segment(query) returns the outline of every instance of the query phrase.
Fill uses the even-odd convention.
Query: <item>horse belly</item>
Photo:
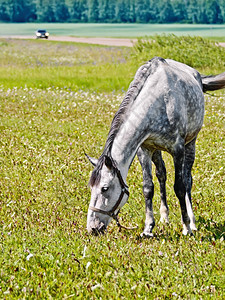
[[[161,134],[157,134],[153,136],[152,135],[146,138],[142,144],[145,148],[150,150],[151,151],[158,150],[170,152],[173,148],[174,144],[175,144],[177,139],[177,135],[164,134],[162,132]]]

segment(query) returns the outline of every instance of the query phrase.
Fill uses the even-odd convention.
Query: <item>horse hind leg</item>
[[[185,153],[184,172],[184,178],[186,189],[186,194],[185,198],[187,210],[190,220],[190,228],[193,230],[197,230],[195,223],[195,218],[192,207],[191,191],[192,187],[192,178],[191,171],[195,158],[195,147],[196,139],[195,139],[185,146]]]
[[[156,167],[156,176],[159,182],[160,188],[161,202],[160,209],[160,213],[161,217],[160,218],[160,222],[164,222],[169,223],[169,209],[167,204],[166,189],[166,178],[167,180],[166,174],[166,170],[164,160],[163,162],[161,151],[157,150],[158,151],[155,151],[152,157],[152,159]]]
[[[143,233],[140,235],[143,237],[152,237],[153,235],[152,231],[155,225],[155,222],[153,214],[153,209],[152,200],[154,193],[154,185],[152,179],[152,163],[151,159],[152,155],[147,149],[140,147],[138,150],[137,155],[141,165],[143,174],[143,192],[145,199],[145,214],[146,212],[145,227]]]
[[[175,177],[174,190],[176,195],[179,200],[181,209],[183,228],[183,235],[192,234],[192,232],[190,226],[190,219],[187,211],[186,200],[186,190],[184,178],[183,173],[184,175],[184,172],[185,150],[184,143],[182,142],[178,142],[180,143],[177,143],[175,148],[174,151],[173,156],[175,171]]]

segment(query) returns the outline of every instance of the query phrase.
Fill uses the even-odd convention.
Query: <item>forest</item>
[[[28,0],[0,0],[0,22],[69,22],[112,23],[174,23],[209,24],[221,24],[225,22],[225,0]]]

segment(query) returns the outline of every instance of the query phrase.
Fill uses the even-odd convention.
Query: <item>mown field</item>
[[[225,25],[223,24],[218,25],[192,24],[118,24],[105,24],[75,23],[20,23],[22,24],[14,23],[0,23],[0,36],[9,35],[34,35],[37,29],[47,29],[50,33],[50,37],[53,35],[72,36],[83,37],[129,37],[133,38],[165,33],[168,34],[184,35],[208,37],[214,38],[218,40],[225,41]]]
[[[224,49],[218,49],[204,40],[198,40],[202,60],[189,60],[196,52],[196,40],[178,39],[172,36],[156,40],[153,46],[146,41],[139,42],[135,49],[95,46],[37,41],[0,40],[0,47],[0,207],[0,298],[5,299],[162,299],[225,299],[225,249],[224,245],[225,231],[224,150],[225,146],[224,133],[225,90],[215,93],[217,97],[206,95],[206,111],[204,125],[198,139],[196,158],[193,170],[193,203],[198,229],[194,237],[182,236],[180,209],[173,190],[174,172],[170,155],[164,154],[168,173],[167,189],[171,223],[167,226],[159,223],[159,186],[154,176],[155,188],[154,206],[156,223],[153,239],[140,239],[144,225],[144,201],[142,193],[141,169],[136,159],[130,169],[127,182],[130,188],[130,200],[121,211],[120,220],[125,225],[139,225],[137,230],[120,232],[113,221],[106,235],[98,237],[88,235],[86,231],[86,218],[90,197],[90,191],[87,184],[92,168],[84,155],[84,151],[96,158],[101,154],[111,121],[138,66],[146,60],[146,56],[165,55],[175,58],[181,50],[191,64],[198,63],[200,71],[208,74],[224,71]],[[174,51],[168,52],[171,46],[165,46],[167,40],[174,44]],[[212,51],[216,57],[209,62]],[[160,51],[160,43],[164,45]]]

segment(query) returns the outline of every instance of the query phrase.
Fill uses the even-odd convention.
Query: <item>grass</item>
[[[201,73],[210,74],[211,72],[216,73],[223,71],[225,58],[225,48],[216,46],[215,43],[199,37],[178,37],[173,35],[153,36],[154,44],[148,38],[140,39],[133,49],[124,47],[106,47],[94,45],[88,45],[65,42],[57,42],[38,40],[20,40],[0,39],[0,49],[2,54],[0,57],[0,81],[4,87],[12,88],[15,86],[19,87],[46,88],[54,86],[61,88],[67,87],[74,90],[85,89],[96,91],[115,91],[127,89],[138,67],[145,62],[155,56],[168,57],[188,64],[198,69]]]
[[[128,182],[131,194],[129,203],[125,205],[120,214],[121,223],[128,225],[138,224],[138,230],[119,232],[114,222],[110,226],[107,234],[100,237],[89,236],[86,231],[86,218],[90,197],[90,192],[87,183],[92,168],[85,158],[84,151],[93,156],[97,157],[101,154],[111,121],[124,95],[120,88],[114,91],[87,89],[71,88],[68,80],[62,78],[64,86],[39,86],[37,73],[42,67],[37,67],[33,61],[41,41],[12,41],[3,47],[1,59],[1,70],[8,72],[12,68],[27,71],[30,76],[30,86],[21,86],[19,80],[11,74],[12,81],[11,86],[1,80],[0,97],[0,261],[0,298],[5,299],[125,299],[129,298],[152,299],[225,299],[225,260],[224,159],[224,91],[218,92],[216,97],[206,96],[206,114],[203,128],[198,137],[196,159],[193,170],[193,204],[197,222],[198,231],[194,237],[183,237],[179,205],[173,191],[173,182],[174,174],[171,157],[165,154],[168,175],[167,188],[171,223],[167,226],[159,223],[159,187],[154,175],[155,188],[154,207],[156,223],[153,239],[147,240],[139,238],[144,226],[144,203],[142,192],[141,168],[135,158],[128,175]],[[125,75],[129,54],[125,50],[100,47],[78,46],[79,51],[75,51],[76,45],[60,43],[45,44],[46,53],[52,53],[42,58],[47,77],[58,67],[50,64],[49,59],[67,58],[71,46],[71,57],[75,56],[74,65],[84,56],[97,61],[96,66],[110,66],[119,65]],[[24,60],[35,65],[31,67],[24,64]],[[55,83],[60,83],[62,74],[58,73],[60,78]],[[116,56],[116,62],[112,61],[111,56]],[[65,70],[73,67],[64,65]],[[102,87],[106,84],[103,77]],[[87,82],[90,74],[86,73]],[[30,74],[28,69],[34,70]]]
[[[185,36],[179,37],[175,35],[156,35],[152,37],[147,37],[139,40],[134,46],[134,56],[135,60],[140,62],[147,61],[150,57],[159,56],[165,58],[170,58],[179,61],[188,65],[204,73],[207,72],[219,72],[225,68],[225,48],[219,46],[214,42],[204,38],[200,37],[195,37]]]
[[[44,41],[12,40],[2,39],[0,42],[0,49],[3,54],[0,58],[0,81],[6,87],[11,88],[15,86],[30,87],[37,87],[46,88],[50,86],[62,87],[66,86],[73,89],[79,89],[108,90],[108,91],[117,90],[120,88],[127,88],[128,85],[136,68],[131,64],[127,64],[127,69],[123,66],[127,61],[130,52],[129,48],[93,46],[94,45],[86,46],[81,44],[69,43],[63,43]],[[130,79],[127,75],[127,72],[130,73]]]
[[[225,24],[216,25],[176,24],[102,24],[74,23],[19,23],[0,23],[0,29],[1,35],[34,35],[36,30],[39,28],[47,29],[50,33],[50,39],[52,35],[57,35],[89,37],[127,37],[132,38],[160,34],[169,34],[197,36],[210,37],[214,39],[220,38],[220,41],[225,41]]]

